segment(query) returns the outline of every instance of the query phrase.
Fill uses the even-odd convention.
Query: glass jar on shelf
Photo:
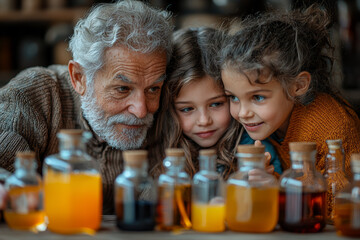
[[[58,154],[48,156],[45,159],[43,167],[44,183],[44,206],[46,215],[48,219],[48,228],[53,232],[65,234],[75,234],[80,233],[93,234],[100,227],[102,211],[102,182],[98,163],[89,155],[85,152],[85,144],[92,136],[90,132],[85,132],[79,129],[62,129],[57,135],[60,141]],[[61,201],[58,200],[61,195]]]
[[[351,155],[351,164],[353,175],[351,183],[349,184],[335,196],[335,209],[334,224],[338,235],[353,237],[360,237],[360,153],[356,153]]]
[[[39,174],[36,171],[37,166],[34,152],[30,151],[30,152],[16,152],[15,171],[5,182],[5,188],[7,192],[7,197],[6,206],[4,212],[5,221],[9,226],[11,228],[21,230],[27,230],[36,232],[39,231],[43,231],[46,229],[45,218],[43,207],[43,188],[41,178]]]
[[[221,232],[225,230],[225,208],[224,197],[225,185],[220,175],[216,171],[216,163],[217,157],[216,150],[212,149],[204,149],[199,151],[200,171],[194,175],[192,182],[192,203],[191,212],[192,226],[193,230],[205,232]]]
[[[282,229],[292,232],[305,233],[321,231],[326,225],[326,207],[326,194],[327,188],[325,178],[315,169],[316,143],[312,142],[291,142],[289,144],[291,164],[291,167],[282,174],[280,178],[279,213],[279,223]]]
[[[259,233],[270,232],[275,228],[278,220],[278,201],[279,189],[277,181],[275,177],[265,171],[265,146],[243,145],[237,146],[238,171],[232,174],[227,181],[226,196],[226,212],[225,217],[229,229],[234,231]]]
[[[155,184],[151,177],[148,176],[147,171],[147,150],[129,150],[123,152],[123,157],[125,165],[124,170],[115,180],[115,205],[117,221],[117,227],[122,230],[133,231],[149,231],[154,229],[155,225],[155,218],[157,193]]]
[[[168,148],[166,151],[166,156],[163,161],[163,165],[165,168],[165,173],[159,176],[158,185],[157,223],[158,229],[167,231],[182,229],[188,229],[192,226],[190,218],[191,216],[191,181],[189,175],[184,171],[185,157],[183,149],[175,148]]]

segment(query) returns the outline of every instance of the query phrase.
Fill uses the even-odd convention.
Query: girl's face
[[[210,76],[206,76],[198,80],[182,87],[178,96],[174,102],[176,111],[183,133],[199,145],[204,148],[210,147],[214,146],[225,132],[230,124],[231,118],[228,101],[223,91]]]
[[[267,83],[263,84],[253,82],[258,78],[262,82],[266,81],[266,76],[260,75],[260,76],[255,72],[250,72],[248,76],[252,84],[251,84],[246,76],[230,68],[228,68],[222,71],[222,78],[224,85],[226,94],[230,99],[230,111],[233,118],[234,118],[242,124],[252,139],[257,140],[263,140],[270,136],[274,131],[281,138],[285,137],[290,115],[294,105],[294,101],[289,99],[286,95],[281,84],[275,79],[273,79]]]

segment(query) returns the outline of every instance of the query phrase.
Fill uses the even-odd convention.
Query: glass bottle
[[[115,179],[115,205],[117,220],[117,225],[119,229],[133,231],[146,231],[153,230],[155,226],[156,200],[157,196],[155,182],[147,175],[147,150],[131,150],[123,152],[123,157],[125,164],[124,171]]]
[[[4,212],[5,221],[6,221],[10,228],[21,230],[28,230],[36,232],[46,230],[45,217],[43,207],[43,188],[41,178],[36,171],[37,165],[35,159],[35,152],[16,152],[15,171],[5,182],[5,188],[7,192],[7,197],[6,206]]]
[[[237,146],[238,171],[232,174],[227,181],[226,196],[226,220],[229,229],[234,231],[259,233],[270,232],[275,228],[278,220],[278,201],[279,189],[277,181],[275,177],[265,171],[265,146],[243,145]]]
[[[291,142],[289,144],[291,164],[291,168],[285,171],[280,177],[279,214],[279,224],[285,231],[304,233],[321,231],[326,226],[326,194],[327,188],[325,179],[315,168],[316,143],[310,142]]]
[[[9,177],[10,177],[11,173],[6,170],[2,168],[0,168],[0,184],[2,189],[0,189],[0,191],[4,191],[5,192],[4,184],[6,179]],[[0,211],[0,224],[5,222],[4,218],[4,214],[2,208]],[[2,206],[5,205],[5,199],[0,199],[0,207],[4,207]]]
[[[191,214],[191,181],[189,175],[184,170],[185,158],[183,149],[174,148],[166,149],[166,156],[163,162],[166,172],[160,175],[158,182],[159,187],[157,213],[157,225],[160,230],[174,230],[183,228],[188,229],[192,226],[190,218]]]
[[[351,164],[353,175],[351,183],[349,184],[335,196],[335,211],[334,224],[338,235],[348,236],[353,237],[360,237],[360,153],[356,153],[351,155]]]
[[[336,194],[346,186],[349,182],[346,177],[344,165],[344,152],[342,146],[342,140],[338,139],[334,140],[326,140],[328,147],[328,152],[326,158],[324,176],[326,180],[327,184],[327,224],[333,224],[334,218],[334,210],[335,198]]]
[[[194,175],[192,183],[192,203],[191,212],[192,226],[193,230],[205,232],[221,232],[225,230],[225,215],[224,190],[224,184],[222,178],[216,171],[216,161],[217,159],[216,150],[212,149],[204,149],[199,151],[200,171]]]
[[[44,202],[45,212],[48,219],[48,228],[52,231],[57,233],[68,234],[82,233],[93,234],[99,227],[101,222],[102,206],[102,183],[98,163],[90,156],[85,151],[85,142],[91,138],[91,132],[83,132],[81,129],[62,129],[57,135],[60,141],[59,147],[60,153],[46,157],[43,167],[44,181]]]

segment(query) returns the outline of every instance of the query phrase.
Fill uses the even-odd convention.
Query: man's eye
[[[120,86],[122,87],[118,87],[117,90],[121,93],[126,93],[131,89],[129,87],[125,86]]]
[[[180,112],[182,112],[186,113],[191,111],[194,109],[191,107],[187,107],[179,109]]]
[[[161,88],[157,86],[155,87],[153,87],[149,88],[149,92],[152,93],[158,93],[159,92]]]
[[[255,101],[260,102],[266,99],[264,98],[266,97],[259,95],[254,95],[253,98]]]

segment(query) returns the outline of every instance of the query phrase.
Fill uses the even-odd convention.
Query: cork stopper
[[[125,162],[127,166],[130,166],[136,168],[141,168],[143,164],[143,163],[147,161],[148,152],[145,150],[128,150],[123,152],[123,157]]]
[[[21,152],[17,152],[16,154],[16,158],[18,158],[26,160],[31,160],[35,159],[35,152],[31,151],[25,151]]]
[[[82,136],[83,132],[83,130],[81,129],[61,129],[59,132],[59,134],[62,134],[72,136]]]
[[[215,149],[202,149],[199,151],[199,155],[202,156],[206,156],[208,157],[216,155],[217,153]]]
[[[334,140],[326,140],[326,142],[328,146],[329,149],[334,150],[341,149],[342,141],[341,139],[336,139]]]
[[[359,173],[360,171],[360,153],[353,153],[351,156],[351,163],[352,171],[356,173]]]
[[[245,144],[243,145],[238,145],[237,148],[237,152],[240,153],[257,154],[264,154],[265,150],[265,145],[257,146],[250,144]]]
[[[315,150],[316,150],[316,143],[314,142],[290,142],[289,144],[289,148],[290,152],[311,152]]]
[[[184,150],[180,148],[168,148],[164,151],[166,152],[166,156],[181,157],[185,156]]]

